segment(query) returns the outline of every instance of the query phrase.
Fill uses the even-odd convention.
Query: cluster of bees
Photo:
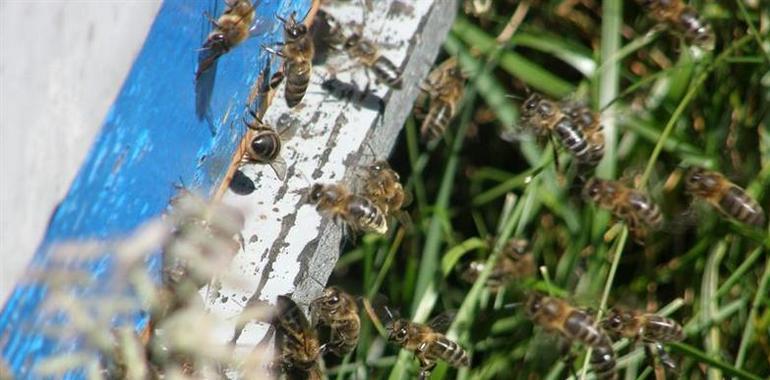
[[[649,194],[620,182],[592,177],[589,172],[603,159],[605,139],[599,114],[578,101],[557,101],[532,92],[522,103],[520,126],[534,135],[554,141],[570,154],[577,166],[584,198],[609,211],[626,225],[635,241],[643,245],[650,231],[660,229],[664,223],[664,214]],[[655,314],[623,309],[611,309],[608,316],[597,322],[590,313],[554,296],[531,292],[523,303],[524,313],[534,323],[567,339],[592,348],[590,362],[599,379],[617,379],[616,357],[612,344],[620,336],[656,348],[664,365],[674,367],[662,344],[685,339],[683,329],[678,322]],[[361,325],[358,299],[337,287],[328,287],[310,306],[310,319],[288,296],[279,296],[270,321],[276,330],[277,366],[288,378],[322,378],[318,359],[328,353],[343,357],[356,349]],[[385,235],[389,230],[391,217],[408,224],[408,215],[403,209],[411,200],[398,175],[385,161],[378,161],[364,167],[361,185],[355,190],[343,184],[314,184],[307,189],[305,199],[323,215],[342,224],[355,234],[370,233]],[[387,340],[413,353],[420,365],[420,379],[427,378],[440,359],[454,367],[471,366],[471,357],[463,347],[446,336],[439,318],[423,325],[398,316],[386,307],[386,313],[370,317],[385,321]],[[310,25],[299,21],[294,13],[285,18],[278,17],[283,24],[283,42],[264,49],[283,59],[282,69],[269,80],[272,90],[285,81],[284,98],[290,109],[301,104],[311,81],[315,44]],[[450,58],[431,72],[423,85],[415,112],[421,120],[421,135],[425,142],[440,139],[456,115],[464,92],[466,77],[455,58]],[[705,201],[726,217],[751,226],[765,226],[765,211],[743,189],[718,172],[699,167],[689,167],[684,180],[686,193]],[[323,11],[316,18],[325,23],[329,35],[324,39],[333,50],[341,51],[380,83],[397,90],[404,85],[400,69],[379,51],[378,45],[363,36],[362,24],[348,31],[331,15]],[[204,52],[196,77],[208,70],[227,52],[248,38],[255,18],[254,6],[250,0],[231,0],[217,20],[211,20],[214,28],[203,45]],[[683,35],[687,42],[708,49],[713,49],[714,37],[708,25],[701,20],[695,10],[679,1],[638,0],[655,19]],[[280,167],[281,133],[262,121],[257,112],[250,110],[244,123],[250,131],[243,163],[266,163]],[[536,264],[525,240],[512,240],[506,245],[486,284],[494,291],[517,279],[534,275]],[[206,276],[194,276],[174,262],[167,262],[163,281],[174,289],[198,290]],[[484,269],[484,262],[472,262],[461,275],[463,279],[474,283]],[[155,311],[153,319],[163,319],[169,310]]]

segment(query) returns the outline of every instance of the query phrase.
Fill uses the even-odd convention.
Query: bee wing
[[[457,313],[455,310],[448,310],[439,314],[429,321],[427,325],[436,332],[444,333],[448,330],[452,323]]]
[[[287,164],[285,160],[281,157],[276,157],[276,159],[269,163],[270,166],[274,171],[277,177],[283,182],[286,178],[287,168]]]
[[[414,229],[414,224],[410,216],[406,211],[402,210],[399,210],[393,213],[399,222],[404,228],[407,231],[413,231]]]
[[[249,35],[252,37],[256,36],[263,35],[270,32],[272,25],[264,20],[258,19],[249,29]]]

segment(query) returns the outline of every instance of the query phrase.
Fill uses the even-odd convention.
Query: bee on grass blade
[[[252,162],[269,164],[280,180],[285,179],[286,171],[286,163],[280,156],[282,146],[281,133],[285,133],[286,129],[280,133],[270,126],[264,123],[254,110],[250,109],[248,111],[252,118],[252,120],[243,119],[243,123],[250,129],[246,150],[241,162],[242,164]]]
[[[675,342],[682,341],[685,337],[682,326],[677,322],[672,319],[649,313],[643,313],[638,311],[624,310],[617,308],[613,308],[609,313],[607,317],[601,321],[601,326],[609,332],[638,342],[640,341],[646,344],[651,344],[656,347],[662,362],[668,368],[672,369],[676,367],[674,362],[668,355],[663,347],[663,343]]]
[[[312,72],[312,62],[315,52],[313,40],[306,25],[295,21],[296,12],[292,12],[288,19],[278,17],[284,26],[283,36],[285,41],[278,44],[282,48],[276,51],[268,47],[264,49],[284,59],[283,70],[274,75],[270,84],[271,88],[276,88],[280,82],[286,79],[285,98],[287,105],[292,108],[299,104],[303,98],[309,85]]]
[[[250,29],[254,21],[255,15],[254,6],[250,0],[233,0],[229,2],[226,2],[227,6],[222,15],[216,20],[212,19],[210,15],[206,14],[214,28],[207,38],[203,45],[199,58],[199,64],[195,76],[197,81],[201,74],[213,66],[217,59],[248,38],[251,33]]]
[[[358,306],[355,299],[349,294],[334,286],[326,288],[321,296],[313,301],[311,307],[314,318],[318,319],[322,324],[330,327],[330,341],[321,347],[322,352],[330,351],[341,358],[354,350],[358,342],[361,323],[360,323]]]
[[[470,359],[467,353],[460,345],[446,337],[443,333],[451,322],[451,318],[446,314],[440,314],[426,324],[420,324],[390,314],[386,326],[388,333],[388,341],[398,344],[404,349],[414,352],[415,357],[419,360],[421,369],[419,379],[427,379],[439,360],[443,360],[452,367],[465,367],[470,366]]]
[[[530,294],[527,301],[525,313],[529,319],[549,332],[556,332],[569,341],[577,341],[593,348],[590,362],[596,374],[599,379],[617,379],[617,372],[615,368],[615,354],[612,346],[612,342],[602,329],[595,326],[594,320],[588,313],[573,306],[561,299],[547,296],[536,292]]]
[[[591,177],[585,184],[583,190],[584,197],[593,201],[601,208],[611,211],[614,216],[625,221],[631,234],[637,243],[644,245],[648,234],[648,229],[659,229],[663,223],[663,217],[657,204],[645,193],[628,187],[617,181],[605,180]]]
[[[719,211],[722,215],[747,225],[761,227],[765,225],[766,220],[764,211],[757,201],[747,194],[745,190],[731,182],[720,173],[699,167],[693,167],[688,170],[685,180],[686,191],[692,195],[704,200]]]
[[[604,139],[597,115],[582,107],[577,106],[573,103],[562,103],[550,100],[537,93],[533,93],[522,103],[520,122],[525,128],[533,131],[535,135],[542,137],[555,138],[561,145],[567,149],[578,163],[590,166],[595,166],[603,156],[604,146]]]

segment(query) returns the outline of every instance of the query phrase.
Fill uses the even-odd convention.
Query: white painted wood
[[[387,157],[419,91],[419,84],[427,74],[452,23],[457,7],[455,1],[438,0],[430,1],[372,1],[374,8],[367,16],[363,35],[386,45],[382,54],[404,69],[404,89],[395,92],[382,85],[374,85],[375,92],[385,99],[384,118],[378,118],[378,111],[337,99],[320,88],[321,78],[329,78],[329,68],[350,67],[350,61],[344,53],[333,52],[325,65],[314,67],[314,79],[301,105],[292,110],[287,109],[281,87],[264,117],[265,121],[280,129],[288,122],[294,125],[294,135],[286,141],[281,155],[289,167],[286,182],[278,179],[270,167],[263,165],[249,165],[242,167],[243,173],[254,181],[257,190],[245,196],[228,191],[223,198],[224,202],[246,210],[246,223],[243,233],[245,248],[233,259],[230,276],[240,279],[236,283],[222,283],[217,292],[204,289],[201,293],[212,295],[208,299],[210,310],[224,320],[231,321],[230,331],[234,331],[235,318],[251,298],[273,303],[278,295],[292,293],[296,302],[306,304],[320,294],[338,258],[340,245],[340,227],[321,217],[312,204],[303,204],[302,191],[315,183],[351,182],[355,176],[356,166],[370,163],[374,160],[365,144],[370,145],[379,159]],[[327,11],[343,22],[362,22],[362,14],[359,1],[339,2]],[[248,325],[236,342],[246,353],[266,335],[266,325],[256,322]],[[359,88],[364,88],[367,80],[362,68],[358,66],[337,76],[343,82],[357,81]],[[233,333],[222,339],[230,341]]]
[[[1,0],[0,5],[0,174],[0,305],[4,302],[41,241],[51,214],[68,189],[89,149],[143,42],[161,3],[155,0],[121,1],[43,1]]]

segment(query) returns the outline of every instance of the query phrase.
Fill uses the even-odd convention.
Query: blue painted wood
[[[145,43],[107,117],[92,149],[65,198],[56,209],[44,238],[30,265],[37,268],[47,266],[52,244],[71,239],[107,238],[126,234],[144,222],[162,213],[180,183],[201,193],[211,195],[223,180],[237,145],[245,132],[240,120],[252,85],[262,70],[274,71],[278,64],[259,46],[281,40],[281,26],[275,14],[286,16],[295,11],[302,16],[309,9],[310,0],[264,0],[256,7],[258,28],[264,32],[246,41],[220,58],[215,68],[202,76],[197,91],[194,76],[202,44],[212,27],[204,12],[217,16],[225,4],[221,1],[167,0],[161,7]],[[42,358],[77,348],[77,342],[60,341],[43,334],[43,328],[56,322],[39,315],[39,309],[46,296],[46,288],[38,284],[20,284],[15,289],[0,314],[0,348],[4,359],[17,378],[35,378],[34,366]],[[109,278],[110,260],[108,255],[90,267],[96,286],[85,293],[98,290]],[[153,257],[148,264],[156,272],[159,266],[158,257]],[[144,321],[137,320],[138,328]]]

